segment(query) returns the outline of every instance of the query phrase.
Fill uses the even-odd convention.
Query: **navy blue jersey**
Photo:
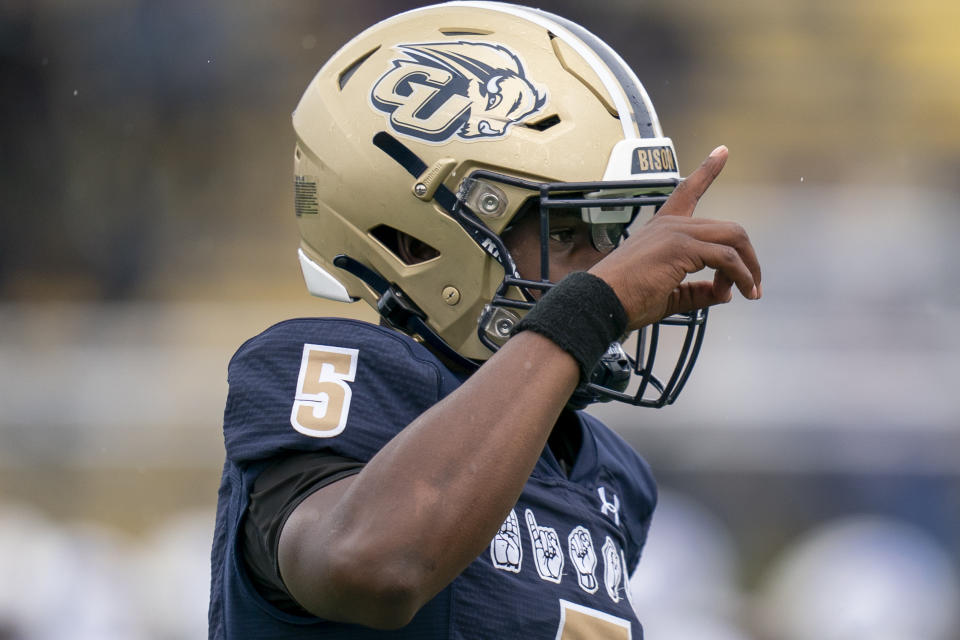
[[[210,638],[436,638],[643,638],[629,599],[628,577],[638,562],[656,499],[655,483],[646,464],[624,441],[591,416],[578,412],[583,434],[581,449],[568,476],[546,446],[517,502],[486,551],[417,614],[407,627],[389,632],[291,615],[274,608],[257,593],[245,572],[237,545],[238,533],[254,479],[276,456],[297,451],[320,451],[365,462],[410,422],[460,385],[461,381],[422,345],[395,331],[358,321],[326,318],[289,320],[244,343],[230,362],[224,425],[226,460],[220,489],[212,557]]]

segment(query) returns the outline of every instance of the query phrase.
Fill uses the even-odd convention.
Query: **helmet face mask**
[[[652,105],[630,68],[601,41],[578,26],[543,11],[496,2],[453,2],[403,13],[371,27],[345,45],[316,75],[293,115],[298,140],[295,158],[297,216],[301,231],[300,261],[310,293],[342,301],[365,300],[396,328],[419,337],[454,363],[475,368],[506,341],[513,326],[552,285],[549,254],[551,213],[574,211],[589,226],[591,247],[599,254],[611,252],[641,209],[656,209],[680,182],[672,141],[663,137]],[[587,402],[615,399],[652,407],[672,403],[686,379],[701,342],[706,312],[666,320],[688,328],[677,372],[662,381],[652,374],[659,327],[629,356],[613,347],[579,395]],[[539,214],[540,273],[521,273],[502,236],[526,212]],[[408,237],[431,249],[425,260],[410,260],[386,237]]]
[[[540,296],[556,284],[551,278],[548,253],[551,212],[560,209],[580,211],[584,221],[590,223],[595,249],[602,253],[612,251],[617,242],[608,233],[615,226],[624,237],[628,234],[627,228],[634,222],[640,209],[659,209],[676,186],[676,180],[588,183],[533,183],[479,170],[465,181],[466,189],[460,194],[470,198],[470,191],[485,192],[486,187],[476,187],[497,181],[527,188],[540,194],[529,203],[537,205],[539,221],[540,268],[538,281],[521,277],[508,247],[504,245],[499,253],[506,274],[491,302],[486,306],[478,324],[478,339],[493,352],[505,343],[523,311],[529,310]],[[570,404],[577,408],[593,403],[614,400],[636,405],[658,408],[674,402],[688,379],[702,344],[708,311],[701,309],[693,312],[673,315],[656,324],[634,332],[611,344],[587,382],[575,392]],[[655,367],[662,329],[675,328],[682,331],[680,344],[674,347],[677,354],[672,369],[662,373]],[[595,237],[599,228],[610,246],[597,247]],[[458,201],[460,215],[468,208],[462,196]],[[520,291],[522,299],[509,296],[512,290]],[[621,219],[626,222],[602,222]],[[517,216],[524,215],[522,206]]]
[[[692,312],[672,315],[655,324],[641,329],[612,344],[592,373],[591,380],[576,390],[571,404],[580,407],[594,403],[614,400],[646,407],[659,408],[674,402],[689,378],[703,342],[708,313],[708,309],[700,309]],[[664,348],[664,337],[668,332],[673,334],[671,344]],[[673,357],[657,359],[657,353],[670,352]]]

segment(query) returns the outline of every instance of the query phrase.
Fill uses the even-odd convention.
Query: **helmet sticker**
[[[314,215],[319,213],[319,202],[317,190],[318,181],[316,176],[304,175],[295,175],[294,183],[295,193],[295,213],[298,218],[304,215]]]
[[[678,170],[672,147],[664,145],[645,148],[639,148],[635,149],[632,157],[631,168],[631,174],[670,172],[675,172]]]
[[[507,135],[510,125],[542,111],[547,99],[547,92],[529,79],[518,56],[503,45],[483,42],[458,41],[454,43],[427,43],[398,45],[394,48],[402,55],[392,60],[390,69],[381,76],[373,86],[370,96],[372,107],[386,114],[389,125],[394,132],[431,143],[446,143],[455,139],[463,141],[498,139]]]

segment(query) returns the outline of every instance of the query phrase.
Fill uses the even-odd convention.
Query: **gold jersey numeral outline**
[[[327,438],[340,434],[346,425],[352,393],[349,383],[355,379],[359,351],[355,349],[310,344],[304,344],[300,370],[291,415],[291,424],[296,431],[310,437]]]

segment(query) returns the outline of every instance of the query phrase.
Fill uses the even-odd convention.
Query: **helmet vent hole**
[[[460,27],[458,28],[441,28],[440,31],[443,35],[453,37],[461,36],[484,35],[490,35],[494,31],[478,28]]]
[[[378,46],[366,53],[356,60],[340,73],[338,80],[339,88],[342,90],[355,72],[362,64],[364,62],[380,48],[379,44]]]
[[[557,114],[554,114],[529,122],[522,123],[525,127],[539,131],[544,131],[562,122]]]
[[[370,230],[370,235],[374,238],[398,260],[408,266],[419,264],[440,256],[440,252],[429,244],[388,225],[380,225]]]

